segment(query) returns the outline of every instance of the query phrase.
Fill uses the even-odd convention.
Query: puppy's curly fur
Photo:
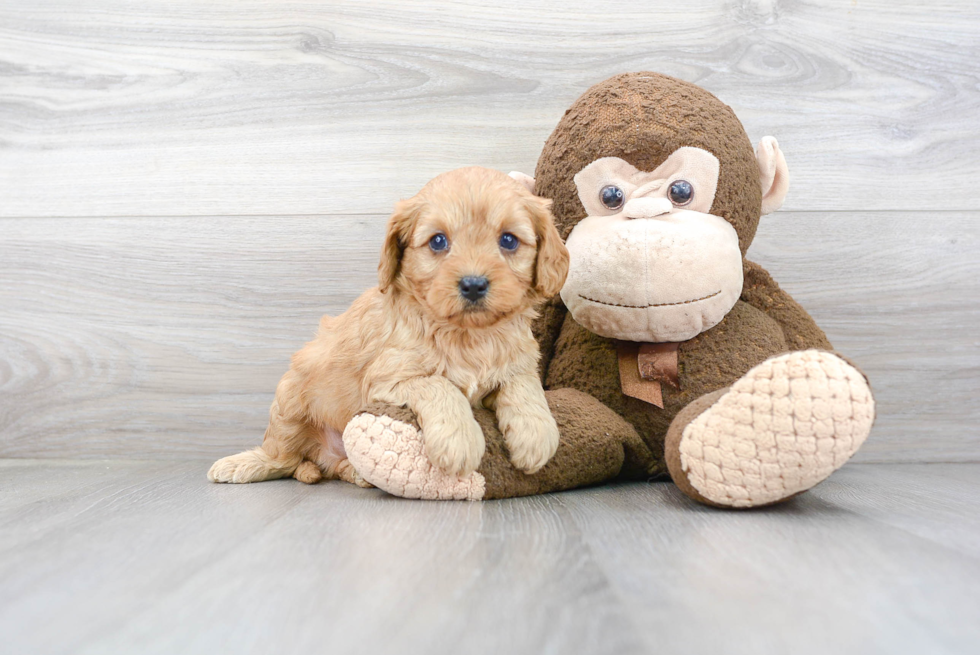
[[[532,195],[526,188],[503,173],[471,166],[433,178],[416,196],[398,204],[390,220],[379,267],[379,286],[366,292],[340,317],[322,317],[317,337],[293,356],[291,367],[278,385],[262,447],[218,460],[207,474],[212,481],[242,483],[294,476],[308,484],[333,477],[364,485],[345,456],[341,436],[345,426],[357,411],[376,400],[409,407],[417,414],[430,461],[451,474],[465,474],[477,468],[485,450],[484,438],[470,407],[481,403],[495,410],[514,465],[529,473],[539,470],[556,452],[559,435],[537,374],[538,347],[530,328],[538,303],[559,293],[568,271],[568,254],[554,226],[549,201]],[[465,277],[485,278],[488,284],[484,297],[466,299],[461,281]],[[445,235],[447,247],[434,250],[429,241],[437,234]]]

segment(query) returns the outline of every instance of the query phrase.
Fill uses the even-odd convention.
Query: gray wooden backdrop
[[[549,0],[542,2],[342,2],[2,0],[0,4],[0,457],[170,458],[219,456],[259,442],[276,382],[293,351],[313,334],[319,314],[340,312],[373,281],[383,225],[391,205],[443,170],[473,164],[532,172],[542,144],[567,106],[588,86],[618,72],[653,69],[699,83],[734,107],[754,141],[770,133],[778,138],[790,164],[793,184],[784,210],[764,220],[751,254],[814,314],[836,345],[870,372],[881,414],[860,461],[980,461],[980,196],[980,2],[959,0],[924,3],[875,0],[616,2]]]

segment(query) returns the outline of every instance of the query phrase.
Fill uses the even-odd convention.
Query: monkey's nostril
[[[486,296],[489,286],[489,280],[484,276],[466,276],[459,280],[459,288],[462,296],[471,302],[476,302]]]

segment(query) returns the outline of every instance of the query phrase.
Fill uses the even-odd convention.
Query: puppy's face
[[[379,271],[380,287],[383,292],[393,285],[398,285],[413,296],[431,316],[464,328],[485,327],[512,316],[539,301],[557,294],[564,282],[568,268],[568,254],[554,226],[548,201],[534,196],[518,183],[500,172],[474,167],[453,171],[439,176],[426,185],[415,197],[400,203],[391,219]]]

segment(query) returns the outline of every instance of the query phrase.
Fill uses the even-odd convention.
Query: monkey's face
[[[726,220],[708,213],[715,197],[720,163],[712,154],[700,148],[681,147],[653,172],[642,172],[620,158],[608,157],[594,161],[574,177],[579,197],[588,214],[570,233],[565,243],[570,255],[569,274],[560,296],[575,320],[586,328],[604,337],[640,342],[685,341],[719,323],[739,299],[743,283],[742,261],[737,232]]]

